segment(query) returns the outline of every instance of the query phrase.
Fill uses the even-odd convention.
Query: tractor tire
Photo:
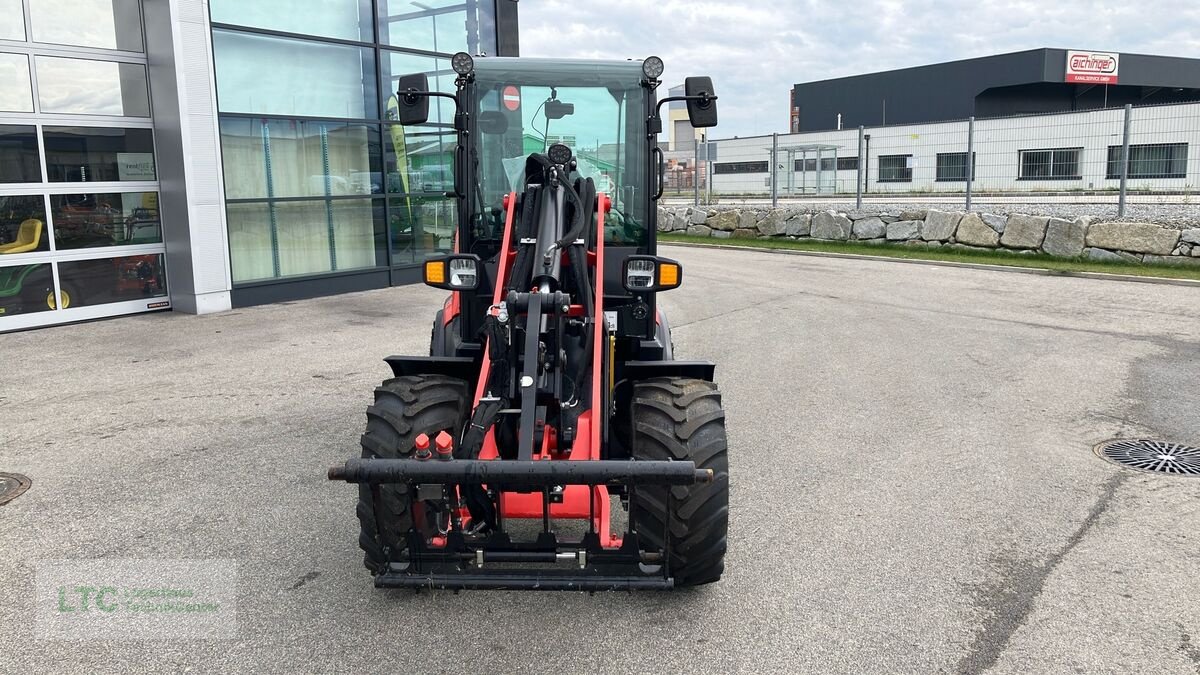
[[[677,486],[652,486],[640,488],[631,500],[630,518],[640,538],[647,544],[665,549],[664,532],[669,539],[669,568],[677,586],[694,586],[718,581],[722,575],[727,544],[729,479],[726,430],[721,395],[714,383],[683,377],[664,377],[635,383],[632,404],[633,460],[664,460],[693,461],[698,469],[712,469],[715,481],[707,485]]]
[[[423,432],[431,438],[444,429],[456,437],[466,416],[468,383],[463,380],[440,375],[416,375],[388,379],[374,390],[374,403],[367,408],[367,426],[361,438],[362,458],[407,458],[412,454],[416,437]],[[387,563],[408,547],[407,534],[415,526],[426,536],[431,536],[436,525],[427,518],[422,505],[418,503],[410,510],[408,485],[402,484],[382,484],[374,486],[361,482],[356,512],[361,528],[359,543],[364,552],[364,564],[374,575],[387,571]]]

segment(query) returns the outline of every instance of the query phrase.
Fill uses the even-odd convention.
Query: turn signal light
[[[624,288],[628,291],[635,293],[648,293],[668,290],[678,287],[682,280],[682,267],[677,261],[655,256],[639,255],[627,256],[623,264],[623,272],[622,277]]]

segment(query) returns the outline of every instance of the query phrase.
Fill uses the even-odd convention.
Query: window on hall
[[[327,0],[303,3],[303,11],[297,11],[300,5],[294,0],[210,0],[209,4],[212,23],[226,24],[362,42],[374,42],[370,0]]]
[[[968,173],[967,168],[967,153],[938,153],[936,157],[936,181],[966,181]],[[974,156],[972,156],[971,167],[972,177],[974,172]]]
[[[1081,178],[1079,161],[1082,148],[1060,148],[1050,149],[1024,150],[1020,151],[1019,179],[1024,180],[1036,179],[1041,180],[1068,180]]]
[[[795,160],[795,166],[794,170],[798,172],[815,172],[817,169],[817,158],[809,158],[807,159],[799,159]],[[820,166],[822,171],[835,171],[835,158],[831,157],[821,158]]]
[[[856,171],[858,168],[858,157],[839,157],[837,160],[837,170],[842,171]]]
[[[1129,149],[1129,159],[1128,178],[1146,179],[1159,178],[1185,178],[1187,173],[1188,143],[1175,143],[1173,144],[1151,144],[1131,145]],[[1122,146],[1108,146],[1107,179],[1121,179],[1121,166]]]
[[[905,155],[881,155],[878,159],[878,182],[912,182],[912,154]]]
[[[335,118],[375,118],[378,114],[378,100],[374,83],[375,63],[373,50],[354,46],[213,29],[212,34],[217,86],[217,98],[220,112]]]
[[[760,162],[734,162],[718,163],[714,164],[714,174],[733,174],[756,173],[768,173],[768,162],[762,161]]]
[[[380,43],[391,46],[447,54],[463,51],[473,54],[496,55],[495,2],[464,2],[460,0],[378,0]]]

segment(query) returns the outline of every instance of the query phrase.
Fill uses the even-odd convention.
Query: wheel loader
[[[423,282],[451,292],[433,321],[429,356],[388,356],[392,376],[376,388],[361,441],[362,455],[329,470],[329,479],[358,484],[359,542],[376,587],[423,589],[633,590],[695,586],[720,580],[726,548],[729,483],[725,417],[711,362],[675,360],[668,319],[657,305],[657,294],[680,286],[684,268],[676,261],[656,255],[656,205],[663,188],[663,155],[658,145],[664,103],[683,103],[693,127],[712,127],[718,118],[711,78],[687,77],[683,96],[656,97],[664,64],[655,56],[639,62],[489,58],[460,53],[453,56],[454,92],[431,90],[426,72],[399,77],[392,113],[403,129],[444,129],[455,136],[452,197],[458,210],[452,253],[424,260]],[[618,508],[628,514],[618,529]]]

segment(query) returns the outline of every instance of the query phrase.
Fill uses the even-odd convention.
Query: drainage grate
[[[1184,476],[1200,476],[1200,447],[1188,446],[1164,441],[1143,439],[1121,439],[1102,443],[1094,449],[1098,455],[1116,464],[1146,472]]]
[[[6,504],[25,492],[31,486],[31,480],[25,476],[18,474],[6,473],[0,472],[0,505]]]

